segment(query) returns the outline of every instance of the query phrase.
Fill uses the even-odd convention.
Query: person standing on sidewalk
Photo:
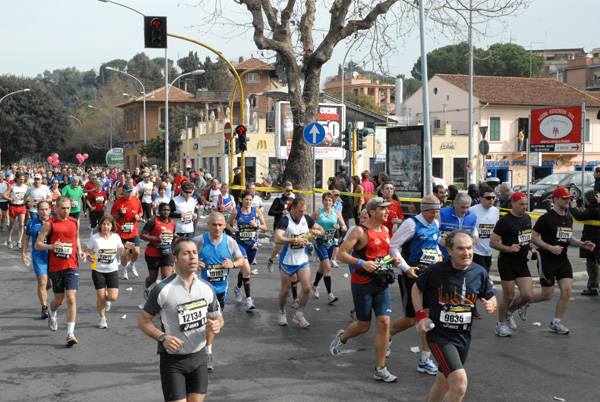
[[[584,224],[581,241],[591,240],[596,246],[592,252],[584,248],[580,248],[580,258],[586,258],[586,265],[588,276],[587,288],[580,293],[585,296],[596,296],[600,294],[599,284],[600,276],[600,226],[596,225]],[[600,193],[590,190],[585,195],[585,204],[580,208],[571,207],[570,212],[574,219],[581,221],[600,221]]]

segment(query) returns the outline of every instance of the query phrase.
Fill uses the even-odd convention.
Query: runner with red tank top
[[[164,280],[173,273],[173,263],[171,250],[171,246],[176,237],[175,228],[175,223],[170,217],[170,208],[169,203],[161,203],[158,208],[158,216],[154,217],[145,224],[141,234],[141,239],[149,242],[145,250],[145,258],[148,268],[149,275],[145,280],[144,293],[146,299],[153,284],[155,284],[158,278],[158,271],[161,270],[161,279]]]
[[[53,331],[58,330],[58,321],[57,314],[59,306],[63,303],[66,292],[67,304],[67,339],[66,344],[69,348],[78,342],[74,335],[76,316],[76,294],[78,289],[79,275],[79,266],[78,257],[84,260],[85,256],[81,248],[79,234],[79,222],[70,216],[71,202],[68,197],[62,196],[57,199],[57,216],[51,218],[44,224],[35,244],[35,250],[50,250],[48,258],[49,276],[52,282],[54,298],[50,305],[48,327]]]
[[[128,280],[128,270],[135,277],[139,276],[134,264],[140,256],[140,241],[138,229],[138,222],[142,220],[142,216],[143,212],[141,203],[138,198],[133,196],[134,189],[131,183],[125,183],[123,186],[123,195],[115,201],[111,209],[111,213],[116,221],[116,232],[121,238],[124,245],[128,242],[133,242],[135,247],[131,248],[127,258],[121,260],[121,262],[124,267],[121,279]]]
[[[375,346],[377,361],[374,374],[374,379],[386,382],[396,381],[397,377],[389,373],[385,365],[387,345],[391,311],[391,299],[388,284],[384,275],[383,283],[375,272],[383,269],[377,266],[389,253],[390,236],[387,228],[383,225],[388,218],[389,212],[387,207],[392,204],[379,197],[371,199],[367,204],[366,209],[369,214],[369,220],[364,224],[359,225],[348,236],[341,245],[338,257],[340,261],[355,266],[351,279],[351,287],[357,319],[345,330],[339,330],[330,346],[331,355],[338,356],[348,339],[367,332],[370,327],[372,310],[376,314],[377,330],[375,338]],[[401,258],[394,257],[392,263],[396,266],[400,264]],[[349,255],[353,251],[355,256]]]

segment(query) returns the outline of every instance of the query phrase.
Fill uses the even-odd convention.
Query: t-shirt
[[[103,191],[98,192],[94,190],[87,194],[87,199],[96,212],[99,211],[104,211],[104,204],[106,200],[107,202],[107,196],[105,192]]]
[[[393,234],[393,228],[394,224],[392,223],[392,219],[405,219],[400,205],[396,200],[390,199],[391,205],[387,207],[389,212],[387,221],[382,224],[387,227],[391,237]]]
[[[521,249],[517,252],[500,252],[499,259],[515,262],[526,262],[528,253],[532,245],[530,245],[532,232],[531,219],[527,213],[522,217],[517,217],[509,212],[498,220],[493,232],[501,237],[501,243],[506,246],[511,246],[517,243],[521,245]]]
[[[493,230],[499,218],[499,210],[493,206],[486,210],[481,204],[477,204],[468,210],[477,217],[476,227],[479,238],[479,243],[474,246],[474,253],[483,256],[492,256],[492,250],[489,244]]]
[[[135,216],[139,214],[142,210],[141,202],[138,198],[132,197],[128,200],[122,197],[121,197],[115,201],[111,209],[111,214],[113,215],[118,214],[122,206],[126,206],[126,212],[124,215],[120,215],[117,221],[116,233],[122,238],[129,239],[133,238],[138,235],[138,223]]]
[[[70,213],[75,213],[80,212],[81,208],[81,199],[83,195],[83,190],[81,186],[77,186],[77,188],[73,188],[70,184],[63,188],[62,193],[66,196],[71,199],[71,208]]]
[[[118,271],[118,257],[117,259],[118,250],[124,247],[121,239],[116,233],[111,233],[111,236],[107,239],[102,238],[101,233],[96,233],[88,240],[87,247],[91,250],[96,252],[97,264],[96,271],[106,273]]]
[[[429,298],[429,317],[436,326],[426,334],[427,341],[443,344],[449,343],[461,348],[469,347],[470,339],[472,317],[472,309],[475,305],[477,297],[488,299],[494,296],[496,292],[493,284],[484,268],[474,262],[465,270],[459,270],[454,268],[451,261],[444,261],[432,265],[418,276],[416,280],[416,285],[423,293],[423,297]]]
[[[42,185],[38,188],[34,186],[27,188],[26,194],[29,198],[29,201],[33,201],[33,205],[30,209],[31,212],[37,213],[37,207],[38,203],[42,201],[46,201],[51,195],[50,189],[46,185]]]
[[[550,259],[562,261],[567,260],[567,252],[572,234],[573,218],[570,214],[560,215],[553,209],[552,210],[543,215],[539,218],[534,226],[533,230],[540,234],[543,241],[552,246],[559,245],[563,247],[563,249],[560,255],[556,255],[547,250],[541,249],[539,250],[540,254],[543,259]]]
[[[143,203],[151,203],[152,199],[153,183],[151,182],[146,183],[145,181],[141,181],[141,182],[137,184],[136,189],[138,197]]]

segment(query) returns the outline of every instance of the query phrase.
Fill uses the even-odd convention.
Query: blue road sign
[[[326,134],[324,128],[321,124],[317,123],[309,123],[305,128],[303,132],[303,137],[309,144],[314,145],[318,145],[322,143],[325,139]]]

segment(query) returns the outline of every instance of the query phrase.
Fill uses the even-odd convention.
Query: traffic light
[[[351,140],[353,128],[353,124],[352,123],[348,123],[347,129],[342,131],[342,135],[341,140],[342,144],[341,144],[343,149],[347,151],[351,151]]]
[[[367,139],[366,137],[371,134],[375,132],[373,131],[375,130],[368,128],[357,129],[357,149],[358,151],[366,149],[366,143]]]
[[[239,150],[242,152],[248,151],[247,150],[247,142],[248,140],[245,134],[241,135],[242,134],[238,135]]]
[[[226,139],[224,143],[224,151],[225,155],[229,155],[230,151],[230,140]]]
[[[147,48],[160,48],[164,49],[167,48],[167,17],[152,17],[144,16],[144,24],[145,46]]]
[[[234,155],[236,155],[241,153],[240,148],[240,142],[238,137],[236,140],[235,138]],[[233,142],[233,137],[232,140]]]
[[[164,139],[162,140],[161,140],[159,149],[161,157],[165,155],[166,147],[166,140]]]

